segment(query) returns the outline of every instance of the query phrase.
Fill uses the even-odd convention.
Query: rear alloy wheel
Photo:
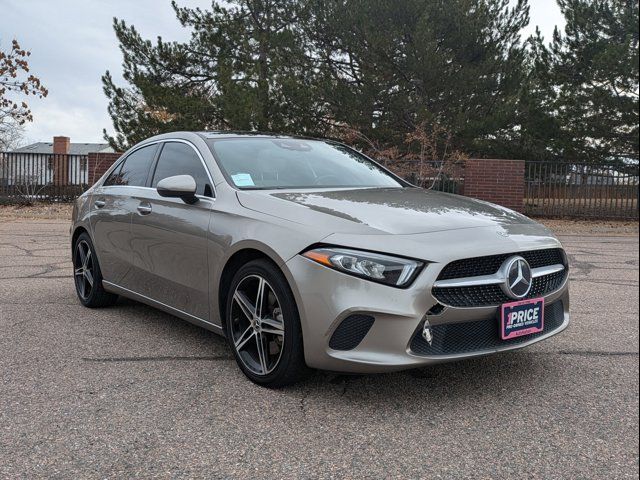
[[[302,348],[302,338],[298,314],[293,297],[286,281],[279,270],[269,262],[262,260],[257,260],[249,263],[240,269],[233,279],[227,302],[227,312],[226,327],[227,338],[240,368],[253,382],[269,387],[279,387],[298,381],[308,370],[304,362]]]
[[[112,305],[117,299],[118,296],[105,291],[102,285],[102,276],[96,255],[90,238],[87,233],[82,233],[76,241],[73,252],[74,280],[77,294],[80,301],[84,306],[92,308]]]
[[[76,244],[74,263],[74,273],[77,292],[80,298],[85,301],[90,297],[94,282],[93,271],[94,273],[93,260],[89,245],[86,240],[81,240]]]

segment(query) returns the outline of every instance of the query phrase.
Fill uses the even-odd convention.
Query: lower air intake
[[[561,327],[564,321],[564,307],[562,301],[557,301],[545,307],[544,316],[544,328],[542,332],[518,337],[508,340],[501,340],[499,322],[497,318],[488,320],[436,325],[431,326],[433,338],[431,345],[422,337],[422,328],[418,329],[411,342],[410,349],[414,354],[424,356],[451,355],[478,352],[523,343],[553,331]]]
[[[374,322],[374,318],[371,316],[357,314],[359,315],[352,315],[344,319],[336,329],[331,337],[329,344],[330,348],[337,350],[350,350],[358,346],[367,334]]]

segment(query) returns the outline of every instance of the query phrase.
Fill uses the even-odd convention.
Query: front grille
[[[527,297],[528,298],[534,298],[546,295],[558,289],[564,281],[566,274],[566,270],[535,278],[533,281],[532,287]]]
[[[511,302],[514,300],[504,293],[499,284],[484,285],[465,287],[451,287],[433,288],[432,292],[435,298],[444,304],[456,307],[471,307],[499,305],[505,303]],[[543,296],[556,290],[562,285],[566,273],[563,271],[533,279],[532,287],[529,293],[524,299],[534,298]]]
[[[374,317],[367,315],[351,315],[343,320],[333,333],[329,343],[329,347],[335,350],[351,350],[359,345],[369,331],[374,322]]]
[[[506,259],[514,255],[518,255],[524,258],[529,264],[531,268],[535,268],[558,264],[565,264],[562,249],[556,248],[552,249],[548,249],[504,254],[489,256],[469,258],[455,261],[448,264],[439,275],[438,280],[444,280],[495,274]]]
[[[544,307],[544,328],[542,332],[518,337],[508,340],[502,340],[500,336],[500,322],[499,318],[477,321],[439,325],[435,325],[431,327],[433,338],[431,346],[422,336],[422,324],[411,341],[410,349],[414,354],[424,356],[453,355],[491,350],[501,347],[520,344],[531,340],[560,328],[564,320],[564,307],[562,301],[558,301]]]
[[[566,262],[561,249],[548,249],[542,250],[504,254],[484,257],[478,257],[455,261],[447,265],[436,280],[445,280],[494,274],[498,271],[505,260],[514,255],[519,255],[526,259],[532,268],[561,264],[565,265],[565,270],[533,279],[532,287],[529,293],[524,299],[534,298],[547,295],[560,288],[567,274]],[[441,303],[453,307],[472,307],[495,306],[514,300],[504,293],[499,284],[487,284],[483,285],[460,287],[433,287],[432,292],[433,296]]]

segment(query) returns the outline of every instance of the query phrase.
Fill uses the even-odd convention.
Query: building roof
[[[76,155],[85,155],[92,152],[113,152],[113,149],[107,143],[70,143],[69,154]],[[46,154],[53,154],[53,142],[38,142],[12,150],[12,152],[23,153]]]

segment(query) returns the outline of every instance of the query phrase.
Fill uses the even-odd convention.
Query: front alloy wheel
[[[265,279],[258,275],[248,275],[238,284],[233,295],[231,331],[231,336],[236,350],[245,367],[257,375],[267,375],[276,368],[282,355],[285,336],[285,327],[280,303],[273,289]]]
[[[233,278],[227,299],[226,318],[226,336],[238,364],[247,377],[261,385],[275,388],[295,382],[304,376],[308,371],[304,359],[300,322],[294,298],[284,276],[274,264],[265,260],[254,260],[241,267]]]

